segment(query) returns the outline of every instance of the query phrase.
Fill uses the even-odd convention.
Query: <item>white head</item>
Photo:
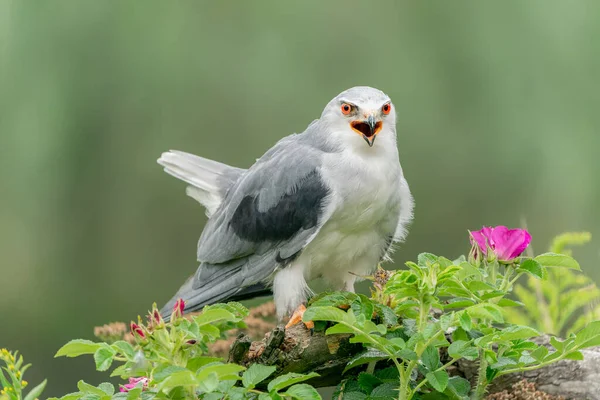
[[[396,147],[396,133],[395,126],[396,120],[395,109],[389,97],[379,89],[364,86],[351,88],[341,93],[329,102],[322,113],[321,122],[327,125],[328,140],[338,144],[342,144],[361,151],[377,151],[377,147],[384,146],[391,146]]]

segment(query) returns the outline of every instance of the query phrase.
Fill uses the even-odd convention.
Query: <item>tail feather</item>
[[[209,216],[217,209],[226,193],[229,188],[241,175],[245,170],[229,166],[222,163],[179,151],[171,150],[171,151],[163,153],[157,162],[164,167],[165,172],[191,185],[187,188],[186,193],[206,207]]]

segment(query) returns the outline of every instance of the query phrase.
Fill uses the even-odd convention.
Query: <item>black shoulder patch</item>
[[[258,210],[259,196],[247,196],[242,199],[229,224],[235,233],[242,239],[254,242],[273,241],[284,241],[289,239],[302,229],[309,229],[317,225],[322,208],[324,198],[328,195],[328,191],[321,179],[317,171],[313,171],[302,179],[301,183],[290,193],[286,193],[277,204],[264,212]]]

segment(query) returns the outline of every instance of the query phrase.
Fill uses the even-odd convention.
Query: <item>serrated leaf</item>
[[[497,362],[491,365],[490,368],[491,368],[495,370],[501,370],[507,368],[505,367],[513,366],[517,365],[517,361],[507,357],[499,357]]]
[[[312,372],[308,374],[289,373],[279,376],[271,381],[268,385],[268,391],[271,392],[275,391],[276,392],[284,388],[310,379],[314,377],[318,377],[319,374]]]
[[[160,382],[169,376],[177,372],[182,371],[187,371],[189,370],[193,372],[193,369],[188,369],[174,365],[165,365],[157,367],[153,374],[153,380],[156,382]]]
[[[24,400],[34,400],[37,398],[39,398],[45,387],[47,383],[47,380],[45,380],[30,390],[28,394],[24,397]]]
[[[129,360],[133,360],[133,359],[135,355],[135,351],[133,347],[130,343],[120,340],[122,341],[115,341],[117,342],[112,343],[111,347],[122,354]]]
[[[594,321],[587,325],[576,334],[575,343],[578,349],[582,349],[595,346],[600,345],[600,321]]]
[[[443,392],[447,386],[449,381],[449,377],[446,371],[442,370],[434,372],[430,372],[426,374],[426,378],[428,382],[433,388],[439,392]]]
[[[448,354],[453,358],[464,358],[471,361],[477,359],[479,355],[478,350],[468,342],[463,340],[459,340],[453,342],[448,348]]]
[[[220,380],[236,380],[240,379],[239,372],[244,371],[246,368],[240,365],[230,363],[228,364],[216,363],[204,366],[199,369],[196,374],[199,381],[203,380],[207,376],[212,373],[216,373]]]
[[[289,396],[295,399],[300,400],[321,400],[321,397],[315,388],[307,384],[297,384],[288,388],[284,394],[285,396]]]
[[[540,279],[547,279],[547,274],[546,267],[545,267],[537,261],[533,259],[526,259],[517,269],[518,272],[525,272],[531,275]]]
[[[472,300],[472,299],[457,297],[450,300],[449,300],[448,304],[444,304],[443,306],[444,310],[469,307],[475,305],[475,301]]]
[[[388,383],[384,383],[374,388],[370,394],[369,399],[378,400],[396,399],[399,393],[397,384]]]
[[[396,353],[397,356],[404,360],[411,361],[416,361],[418,357],[416,353],[412,350],[405,348]]]
[[[384,360],[389,358],[389,355],[379,350],[371,348],[368,348],[367,350],[354,356],[347,364],[343,372],[344,373],[353,368],[357,366],[365,364],[374,361]]]
[[[346,323],[350,325],[354,323],[356,319],[354,315],[350,309],[349,312],[345,312],[337,308],[328,306],[318,306],[314,307],[309,307],[305,312],[303,316],[303,321],[327,321],[340,323],[342,322]]]
[[[69,342],[60,348],[57,352],[54,357],[64,356],[69,357],[75,357],[86,354],[93,354],[104,344],[100,343],[95,343],[91,341],[87,340],[80,339],[76,339]]]
[[[536,361],[540,362],[545,358],[548,353],[548,349],[544,346],[539,346],[539,347],[530,353],[530,354]]]
[[[461,400],[469,395],[471,388],[470,382],[462,377],[455,376],[449,378],[447,389],[447,393],[449,391],[452,395]]]
[[[210,393],[216,390],[219,384],[219,379],[218,375],[214,372],[212,372],[207,375],[201,380],[198,381],[198,385],[201,390],[207,393]]]
[[[159,388],[173,388],[179,386],[197,386],[199,381],[196,376],[192,371],[186,370],[181,370],[176,372],[175,372],[168,376],[163,381],[159,386]],[[208,376],[208,374],[205,375]]]
[[[541,333],[534,329],[527,326],[513,325],[499,331],[496,335],[500,340],[504,340],[508,341],[520,339],[528,339],[532,337],[536,337],[541,335]]]
[[[100,396],[104,396],[105,392],[100,389],[93,386],[84,382],[83,380],[80,380],[77,385],[78,389],[82,392],[86,394],[94,394]]]
[[[440,363],[440,357],[438,349],[432,346],[428,346],[421,355],[421,360],[424,366],[430,371],[436,370]]]
[[[111,396],[115,393],[115,388],[113,384],[106,382],[104,382],[98,385],[98,387],[108,395]]]
[[[576,260],[569,256],[563,254],[551,253],[545,253],[535,257],[534,260],[543,266],[549,268],[554,267],[558,267],[572,269],[580,271],[581,269],[579,264]]]
[[[358,377],[357,381],[361,389],[366,393],[371,393],[374,388],[382,384],[382,380],[374,375],[365,372],[361,372]]]
[[[116,351],[112,348],[107,345],[96,350],[94,354],[94,359],[96,366],[97,371],[106,371],[111,366],[113,361],[113,357],[116,355]]]
[[[482,281],[476,280],[472,280],[474,281],[471,281],[466,284],[467,288],[473,292],[480,291],[486,291],[490,290],[490,291],[495,289],[494,287]]]
[[[470,316],[469,316],[467,312],[461,312],[459,319],[460,326],[466,331],[468,331],[472,329],[472,320]]]
[[[253,364],[242,374],[242,383],[245,387],[249,389],[253,389],[256,385],[264,380],[276,371],[276,366],[267,366],[259,364]]]
[[[231,321],[236,319],[236,316],[230,312],[224,309],[213,308],[213,309],[204,310],[201,314],[197,316],[193,319],[195,323],[199,326],[205,325],[217,322],[222,320]]]

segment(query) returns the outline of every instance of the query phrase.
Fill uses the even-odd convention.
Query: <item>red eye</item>
[[[341,107],[341,110],[344,115],[348,115],[352,112],[353,106],[347,103],[343,103]]]
[[[387,103],[382,106],[382,110],[383,114],[387,115],[389,114],[391,110],[391,106],[390,103]]]

